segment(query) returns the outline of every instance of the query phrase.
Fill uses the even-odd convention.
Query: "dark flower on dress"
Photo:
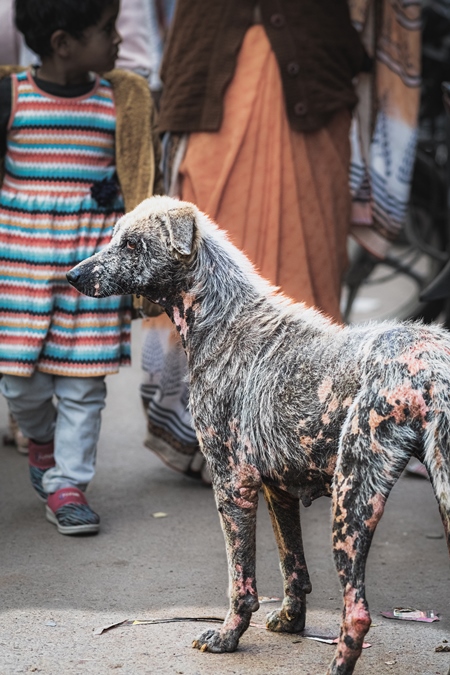
[[[94,181],[91,187],[91,194],[92,196],[100,207],[106,207],[112,205],[118,193],[119,186],[115,177],[111,178],[105,178],[100,181]]]

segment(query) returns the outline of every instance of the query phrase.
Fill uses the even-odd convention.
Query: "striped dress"
[[[39,90],[29,71],[12,76],[13,90],[12,110],[8,133],[4,180],[0,192],[0,373],[30,377],[35,369],[49,374],[77,377],[100,376],[118,371],[118,366],[130,363],[130,299],[123,297],[97,299],[85,297],[68,284],[64,275],[74,265],[96,252],[109,242],[114,224],[124,211],[123,199],[118,189],[106,206],[100,206],[91,193],[91,187],[115,176],[115,109],[112,87],[107,81],[98,77],[92,89],[86,95],[73,98],[57,97]]]

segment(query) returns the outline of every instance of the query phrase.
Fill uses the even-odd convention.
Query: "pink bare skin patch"
[[[179,307],[174,307],[173,312],[173,316],[174,322],[180,333],[185,340],[187,337],[188,327],[186,319],[182,317],[178,308]]]
[[[382,389],[380,393],[393,408],[389,415],[395,418],[395,422],[398,424],[405,422],[408,416],[414,419],[421,419],[424,428],[426,425],[426,416],[429,409],[423,397],[422,392],[414,388],[408,379],[403,384],[396,387],[391,390]]]
[[[255,595],[255,581],[254,577],[245,577],[243,573],[242,566],[237,563],[236,568],[237,577],[234,582],[236,591],[239,596],[244,596],[248,594]]]
[[[373,509],[373,514],[369,519],[365,521],[365,524],[370,531],[374,531],[384,511],[386,501],[385,497],[381,494],[376,494],[370,499],[368,503]]]
[[[344,591],[344,607],[342,627],[335,660],[338,666],[348,665],[355,661],[361,652],[364,637],[370,626],[371,619],[365,602],[363,598],[356,600],[357,588],[346,587]]]
[[[356,436],[360,434],[361,430],[359,426],[359,421],[358,408],[356,408],[355,412],[353,415],[351,423],[351,433]]]
[[[320,384],[318,390],[318,399],[320,403],[324,403],[328,396],[331,394],[332,390],[333,381],[331,377],[327,376],[323,380]]]

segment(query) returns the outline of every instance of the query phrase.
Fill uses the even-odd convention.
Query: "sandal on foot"
[[[14,417],[9,413],[9,425],[7,433],[4,435],[3,440],[4,445],[10,446],[14,446],[20,454],[24,455],[28,455],[28,447],[29,439],[24,436],[19,427]]]
[[[192,444],[184,444],[177,439],[165,429],[158,427],[148,420],[147,434],[144,445],[156,454],[168,467],[185,475],[191,478],[199,479],[207,486],[211,486],[211,479],[205,459],[200,451],[198,443]]]
[[[75,487],[63,488],[48,496],[46,508],[46,517],[48,521],[56,525],[59,533],[67,535],[88,534],[94,534],[98,532],[100,528],[100,518],[89,506],[85,496],[82,491]]]

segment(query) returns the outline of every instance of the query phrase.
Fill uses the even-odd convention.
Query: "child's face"
[[[113,68],[118,55],[119,46],[121,42],[121,38],[116,29],[116,21],[119,11],[119,0],[115,0],[103,13],[101,18],[97,24],[89,27],[85,30],[81,39],[77,40],[73,50],[72,55],[78,69],[88,71],[92,71],[100,73],[107,72]]]

